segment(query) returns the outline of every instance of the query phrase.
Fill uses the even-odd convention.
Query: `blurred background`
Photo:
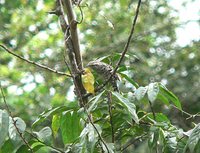
[[[134,71],[132,78],[143,87],[151,82],[161,82],[177,95],[182,103],[184,110],[192,114],[200,112],[200,44],[199,40],[200,36],[200,1],[196,0],[143,0],[138,20],[132,42],[128,51],[129,57],[123,62]],[[12,49],[15,53],[33,61],[43,64],[60,71],[67,72],[67,68],[63,60],[64,46],[63,35],[59,25],[57,16],[46,13],[54,8],[54,1],[50,0],[18,0],[14,1],[8,0],[0,0],[0,43]],[[52,107],[58,106],[74,100],[72,81],[68,78],[51,73],[28,64],[12,56],[0,48],[0,80],[6,94],[7,101],[14,116],[19,116],[26,121],[29,127],[40,113]],[[91,60],[122,52],[129,34],[137,2],[136,0],[83,0],[81,6],[83,13],[83,22],[78,26],[84,66]],[[192,127],[191,121],[199,122],[195,119],[186,120],[184,115],[172,108],[167,108],[158,102],[154,104],[156,112],[163,112],[170,117],[173,123],[187,131]],[[81,12],[76,6],[77,19],[81,21]],[[2,99],[0,105],[1,110],[5,108]]]

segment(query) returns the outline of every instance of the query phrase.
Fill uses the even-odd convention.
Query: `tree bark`
[[[83,107],[84,104],[87,103],[87,98],[84,98],[83,95],[85,95],[86,92],[82,84],[81,76],[81,72],[83,71],[82,57],[81,56],[79,39],[77,29],[77,23],[74,12],[72,6],[71,0],[58,0],[57,3],[59,4],[57,8],[59,8],[59,15],[61,27],[64,34],[65,40],[65,45],[68,51],[67,51],[70,64],[70,71],[72,75],[74,84],[75,86],[75,92],[78,97],[80,107]],[[65,19],[65,12],[67,15],[67,22]]]

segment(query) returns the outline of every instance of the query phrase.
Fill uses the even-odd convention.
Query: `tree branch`
[[[25,132],[27,133],[32,137],[38,141],[39,142],[52,149],[59,153],[65,153],[65,152],[59,149],[44,142],[37,138],[38,137],[33,134],[33,133],[26,131]]]
[[[186,119],[186,120],[197,117],[200,117],[200,112],[199,112],[195,114],[191,114],[183,110],[181,110],[175,106],[173,105],[169,105],[176,109],[180,111],[184,114],[188,116]]]
[[[72,26],[71,23],[68,25],[65,19],[64,13],[63,9],[66,9],[64,5],[63,7],[64,2],[61,0],[57,0],[56,4],[57,4],[56,12],[55,14],[59,17],[62,30],[64,34],[66,50],[68,47],[68,56],[69,58],[71,71],[73,72],[73,79],[75,87],[75,89],[77,95],[79,99],[79,104],[81,108],[83,106],[82,102],[85,103],[87,103],[87,98],[83,98],[82,95],[84,95],[86,92],[82,84],[81,77],[81,73],[83,69],[82,65],[82,61],[81,57],[80,50],[77,51],[77,44],[79,47],[78,35],[75,36],[77,36],[75,40],[74,38],[73,40],[72,35],[74,31],[74,30],[70,30],[74,28],[76,29],[75,31],[77,32],[76,27]],[[71,14],[67,16],[71,17],[73,13],[73,12],[70,7],[70,12]],[[71,8],[72,6],[71,1],[70,4]],[[81,94],[77,94],[79,91],[80,93]],[[70,6],[65,6],[68,8]],[[80,100],[81,99],[83,100]]]
[[[130,146],[134,144],[134,143],[140,139],[141,139],[147,136],[147,134],[144,134],[142,135],[132,139],[128,142],[126,142],[128,143],[123,146],[125,147],[121,147],[123,148],[119,151],[123,152]]]
[[[16,124],[17,122],[18,121],[13,118],[15,117],[13,117],[11,112],[8,106],[4,93],[2,87],[0,82],[0,84],[1,94],[3,98],[4,103],[6,107],[7,112],[8,110],[9,115],[11,118],[14,126],[17,132],[22,140],[29,149],[31,153],[34,153],[33,150],[27,141],[24,137],[23,135],[18,128]]]
[[[82,96],[82,94],[78,85],[78,82],[76,81],[76,77],[72,72],[66,60],[66,56],[64,54],[64,60],[74,81],[74,85],[77,93],[76,94],[78,95],[80,103],[80,106],[84,108],[84,111],[86,114],[90,124],[91,124],[97,133],[98,136],[100,140],[107,150],[108,152],[109,153],[109,150],[107,145],[106,144],[106,143],[101,136],[101,135],[98,130],[94,123],[93,122],[89,113],[85,105],[86,104]],[[59,8],[61,8],[60,13],[55,13],[58,14],[59,14],[60,19],[61,23],[62,31],[65,32],[65,37],[67,37],[67,40],[65,40],[65,44],[66,46],[70,46],[72,45],[72,41],[70,36],[68,32],[66,26],[67,28],[67,24],[64,18],[63,12],[62,11],[62,7]],[[69,50],[68,55],[71,63],[72,65],[72,62],[77,62],[73,60],[75,59],[69,57],[74,55],[69,55],[69,54],[73,54],[73,48],[68,47]],[[61,0],[59,0],[57,4],[58,6],[58,3],[61,7],[62,5]],[[72,66],[72,70],[74,69],[73,65],[70,66]]]
[[[131,29],[131,31],[128,38],[127,43],[125,45],[124,49],[120,58],[116,65],[116,66],[113,71],[112,75],[110,75],[109,79],[102,85],[101,89],[106,85],[115,74],[117,71],[117,70],[125,56],[127,52],[132,38],[135,28],[135,27],[139,13],[141,2],[141,0],[138,0],[138,4],[137,5],[135,17],[134,16],[133,23]]]
[[[0,44],[1,49],[2,48],[7,52],[12,55],[13,55],[21,60],[25,61],[26,62],[36,66],[37,67],[41,68],[54,73],[57,74],[69,77],[71,77],[71,76],[63,72],[58,71],[46,66],[35,62],[24,58],[24,57],[21,56],[16,54],[10,50],[5,46],[2,44]]]
[[[112,109],[112,94],[109,90],[108,92],[108,96],[107,94],[108,100],[108,108],[110,119],[111,132],[112,136],[112,143],[116,142],[115,141],[115,137],[114,128],[113,122]]]
[[[78,21],[77,23],[76,18],[74,12],[72,8],[72,1],[70,0],[62,0],[63,4],[64,4],[63,7],[64,11],[67,15],[69,25],[70,29],[71,38],[73,43],[74,50],[76,61],[78,65],[79,70],[83,70],[82,59],[80,51],[80,44],[78,34],[77,27]]]

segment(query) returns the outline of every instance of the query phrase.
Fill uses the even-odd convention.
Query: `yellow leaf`
[[[94,77],[89,68],[85,68],[84,70],[84,74],[82,76],[82,82],[84,87],[87,92],[94,94]]]

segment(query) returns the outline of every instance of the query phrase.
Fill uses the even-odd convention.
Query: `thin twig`
[[[180,142],[185,144],[183,145],[185,145],[188,143],[184,141],[181,142],[181,140],[186,136],[184,135],[180,138],[177,137],[178,141],[177,139],[177,144],[181,143]],[[181,152],[180,151],[178,146],[176,149],[176,152],[175,153]]]
[[[36,136],[32,133],[27,131],[24,131],[27,133],[32,137],[38,141],[39,142],[50,148],[51,148],[56,151],[60,153],[65,153],[65,152],[57,148],[46,143],[42,141]]]
[[[82,9],[80,5],[80,4],[79,2],[78,7],[79,8],[81,15],[81,21],[78,21],[78,24],[81,24],[83,22],[84,18]]]
[[[190,117],[186,118],[186,120],[190,119],[191,118],[200,117],[200,112],[195,114],[191,114],[183,110],[181,110],[175,106],[173,105],[171,105],[172,107],[180,111]]]
[[[109,90],[108,92],[108,96],[107,94],[108,98],[108,108],[110,119],[111,132],[112,138],[112,143],[116,142],[115,141],[115,137],[114,128],[113,122],[112,109],[112,94]]]
[[[35,62],[24,58],[24,57],[21,56],[16,54],[17,53],[12,52],[12,51],[2,44],[0,44],[0,48],[1,47],[7,52],[10,54],[11,54],[20,59],[26,62],[36,66],[40,68],[44,69],[57,74],[62,75],[69,77],[72,77],[70,75],[63,72],[58,71],[46,66]]]
[[[4,94],[1,84],[0,83],[1,94],[3,98],[4,103],[6,107],[7,112],[8,112],[10,117],[11,117],[13,124],[17,132],[22,140],[29,149],[31,153],[34,153],[33,150],[27,141],[24,137],[22,133],[20,131],[16,124],[17,122],[18,121],[13,118],[15,117],[13,117],[11,112],[8,106],[5,95]]]
[[[91,123],[93,127],[97,133],[99,138],[105,147],[108,153],[109,153],[109,151],[108,147],[106,143],[101,136],[101,135],[96,127],[93,122],[90,115],[89,114],[86,107],[84,107],[86,113],[90,123]],[[84,106],[85,106],[85,105],[84,104]]]
[[[128,147],[132,145],[137,141],[140,139],[145,138],[143,137],[147,136],[147,134],[144,134],[142,135],[130,140],[128,143],[123,146],[125,147],[122,147],[121,152],[125,151]]]
[[[135,28],[136,23],[139,13],[141,2],[141,0],[138,0],[138,2],[136,10],[136,14],[134,18],[132,26],[131,31],[126,44],[125,45],[124,49],[120,58],[116,65],[115,69],[113,71],[112,76],[111,74],[109,78],[103,85],[103,87],[101,87],[101,89],[105,86],[115,74],[117,71],[117,70],[119,67],[127,52],[132,38]]]
[[[98,136],[101,141],[104,145],[108,152],[109,153],[109,150],[107,145],[106,144],[106,143],[101,136],[101,135],[98,130],[94,124],[88,111],[83,101],[82,96],[78,88],[77,87],[78,90],[77,91],[79,96],[77,96],[81,98],[79,99],[83,102],[81,102],[83,105],[84,110],[90,123],[93,127],[97,133]],[[76,83],[77,82],[74,82],[75,88],[77,86]],[[73,74],[71,72],[70,70],[70,72],[73,77]]]

